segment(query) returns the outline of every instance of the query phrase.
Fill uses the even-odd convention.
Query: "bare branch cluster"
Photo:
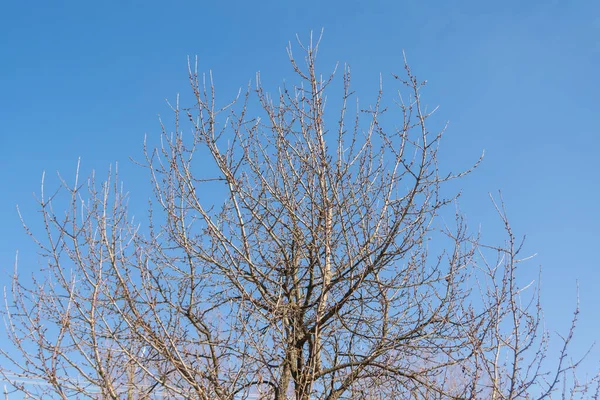
[[[577,365],[568,356],[578,311],[556,364],[546,359],[548,336],[543,326],[538,292],[520,285],[516,275],[522,253],[501,203],[496,206],[506,232],[507,244],[497,247],[483,246],[470,234],[460,212],[456,211],[454,228],[442,227],[438,220],[456,198],[443,196],[445,183],[469,173],[441,174],[436,161],[442,132],[431,132],[426,125],[433,112],[427,112],[420,97],[423,86],[406,64],[404,75],[392,77],[402,90],[393,109],[385,107],[382,86],[372,107],[354,112],[350,68],[343,67],[341,98],[334,100],[338,113],[326,113],[326,100],[337,75],[321,76],[315,66],[319,42],[302,47],[304,62],[297,61],[290,48],[288,57],[300,83],[270,96],[259,80],[231,103],[219,107],[212,75],[203,76],[190,64],[190,81],[196,103],[189,109],[174,105],[175,128],[172,134],[164,125],[160,147],[145,146],[146,166],[155,192],[148,226],[138,226],[128,217],[127,200],[115,171],[99,186],[92,177],[86,184],[62,185],[71,200],[67,213],[53,211],[54,196],[41,195],[39,203],[46,233],[34,236],[44,260],[44,276],[33,276],[30,283],[16,272],[6,296],[5,320],[10,347],[2,347],[2,373],[13,389],[35,397],[72,398],[323,399],[453,399],[598,398],[597,377],[583,383],[572,377]],[[191,126],[192,134],[182,133],[182,126]]]

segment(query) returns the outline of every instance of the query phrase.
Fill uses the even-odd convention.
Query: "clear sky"
[[[18,248],[22,273],[37,270],[35,252],[20,226],[15,207],[17,203],[30,222],[37,217],[33,192],[38,192],[42,171],[46,171],[54,186],[57,170],[71,181],[79,156],[85,176],[94,168],[102,176],[110,164],[118,161],[121,177],[131,194],[136,215],[144,216],[148,177],[128,159],[141,157],[143,136],[159,137],[158,114],[170,114],[164,98],[173,100],[178,92],[188,96],[186,57],[198,55],[200,71],[213,70],[217,85],[225,97],[248,83],[258,70],[271,88],[292,75],[285,51],[288,42],[325,28],[320,60],[325,73],[338,61],[350,63],[357,93],[372,99],[382,72],[385,86],[391,72],[402,72],[402,49],[416,74],[430,83],[424,93],[426,103],[440,106],[437,118],[450,124],[441,152],[444,166],[455,171],[470,165],[485,150],[484,164],[463,182],[461,206],[473,230],[480,225],[485,239],[496,240],[501,229],[487,194],[502,190],[515,231],[528,236],[526,251],[539,254],[527,266],[534,277],[540,264],[543,268],[543,296],[549,330],[566,330],[576,301],[576,283],[578,279],[582,314],[577,338],[580,350],[600,338],[600,262],[596,252],[600,239],[599,173],[600,121],[600,2],[594,0],[418,1],[389,0],[221,1],[38,1],[5,1],[0,6],[0,237],[0,283],[5,286]],[[600,351],[594,350],[591,362],[598,366]]]

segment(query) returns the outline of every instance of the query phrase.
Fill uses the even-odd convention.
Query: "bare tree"
[[[11,347],[2,347],[2,373],[13,389],[34,397],[78,398],[319,399],[505,399],[558,397],[573,398],[597,388],[563,376],[576,368],[566,353],[573,333],[564,338],[564,349],[551,370],[545,357],[547,334],[540,328],[541,312],[536,292],[528,308],[516,275],[520,250],[501,205],[497,207],[508,237],[505,247],[481,246],[457,210],[452,228],[440,223],[439,215],[446,215],[456,196],[444,196],[446,183],[471,171],[454,174],[440,173],[436,159],[442,132],[430,132],[426,125],[431,115],[420,99],[423,86],[406,64],[404,76],[392,76],[403,90],[392,110],[385,107],[382,86],[374,105],[362,110],[354,102],[349,67],[343,67],[343,88],[335,111],[326,113],[326,100],[336,73],[322,78],[315,66],[318,43],[302,47],[305,63],[298,63],[289,49],[290,62],[300,83],[270,96],[259,79],[232,102],[219,107],[212,75],[201,77],[191,64],[190,79],[196,103],[188,109],[173,105],[175,126],[172,134],[164,125],[160,147],[144,146],[154,194],[148,226],[140,226],[128,217],[127,197],[114,170],[100,186],[92,176],[85,184],[63,182],[62,193],[68,193],[71,202],[65,215],[52,209],[56,196],[42,193],[39,202],[46,232],[43,236],[29,232],[42,250],[44,276],[33,276],[31,283],[16,273],[6,296],[5,322]],[[500,255],[495,263],[485,261],[491,251]]]

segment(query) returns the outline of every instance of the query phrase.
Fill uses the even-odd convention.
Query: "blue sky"
[[[138,215],[144,216],[147,177],[128,157],[141,158],[144,135],[156,138],[160,132],[157,115],[170,115],[165,100],[188,95],[186,57],[198,55],[200,71],[212,70],[224,100],[260,72],[266,84],[274,89],[283,79],[293,76],[284,50],[288,42],[325,28],[320,60],[323,71],[330,71],[337,60],[351,64],[355,89],[363,99],[373,99],[382,72],[385,86],[391,72],[402,72],[402,49],[416,74],[430,83],[424,93],[426,104],[439,105],[438,122],[450,121],[442,149],[442,165],[454,171],[469,166],[485,148],[486,156],[481,167],[463,181],[461,206],[472,228],[481,227],[484,239],[496,240],[501,227],[487,194],[501,189],[515,230],[528,236],[526,251],[539,254],[528,266],[533,277],[541,264],[547,324],[552,331],[566,329],[575,303],[577,279],[579,283],[582,315],[577,338],[581,349],[600,338],[597,315],[600,308],[600,262],[595,252],[600,238],[599,176],[600,111],[600,3],[593,1],[398,1],[189,1],[124,1],[116,2],[57,1],[5,2],[0,7],[0,180],[3,184],[0,199],[0,282],[7,285],[16,249],[20,249],[20,271],[36,271],[37,261],[34,250],[20,226],[15,207],[18,203],[28,220],[37,218],[32,192],[38,192],[42,171],[47,171],[52,186],[57,170],[71,180],[79,156],[86,176],[94,168],[101,176],[116,161]],[[592,361],[600,361],[600,351],[594,351]]]

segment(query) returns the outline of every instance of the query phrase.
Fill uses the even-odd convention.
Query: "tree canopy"
[[[522,285],[516,275],[523,260],[521,240],[513,233],[501,200],[494,202],[505,230],[506,242],[498,246],[483,245],[468,227],[446,183],[471,172],[449,173],[439,169],[438,152],[444,131],[430,131],[428,123],[433,113],[425,108],[420,94],[426,83],[417,78],[406,63],[402,74],[391,76],[398,94],[388,107],[382,84],[374,104],[361,109],[352,88],[349,66],[323,77],[316,64],[319,43],[310,41],[299,60],[287,49],[297,83],[270,95],[259,78],[231,102],[220,105],[212,75],[202,75],[190,64],[190,84],[196,101],[188,108],[173,105],[175,127],[162,126],[161,146],[144,145],[146,159],[140,163],[149,173],[154,195],[146,225],[135,224],[128,214],[127,196],[114,169],[101,184],[93,176],[83,183],[64,184],[56,194],[41,194],[39,202],[45,232],[28,232],[41,248],[44,274],[27,281],[16,270],[4,313],[10,345],[1,349],[1,372],[14,390],[36,397],[76,398],[321,399],[506,399],[597,396],[597,378],[582,383],[574,375],[578,363],[567,356],[578,312],[555,363],[545,357],[549,336],[542,324],[542,312],[536,286]],[[70,201],[68,211],[54,210],[53,201],[64,194]],[[452,225],[439,219],[441,214],[455,216]],[[222,202],[214,204],[212,192],[218,192]],[[340,79],[340,92],[331,88]]]

